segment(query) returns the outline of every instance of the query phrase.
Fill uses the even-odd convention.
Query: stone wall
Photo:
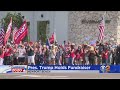
[[[89,43],[93,41],[98,40],[99,32],[98,26],[102,16],[105,12],[106,11],[70,11],[68,17],[68,40],[72,42],[80,44],[81,43]],[[117,40],[117,32],[118,20],[117,22],[118,15],[118,11],[107,11],[105,15],[105,20],[107,20],[105,24],[105,37],[104,42],[110,42],[114,39],[114,42],[118,41]],[[88,21],[91,20],[93,21]],[[112,40],[111,39],[112,37]]]

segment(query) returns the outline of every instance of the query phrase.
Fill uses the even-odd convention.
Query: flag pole
[[[12,42],[14,42],[14,37],[13,33],[14,31],[12,29]]]
[[[56,35],[55,37],[56,32],[55,34],[56,30],[55,28],[54,31],[54,44],[55,46]]]
[[[27,40],[29,44],[29,31],[28,29]]]
[[[103,19],[104,27],[104,32],[105,30],[105,20],[106,12],[108,11],[105,11],[103,15]],[[102,42],[103,44],[104,42],[104,36]]]

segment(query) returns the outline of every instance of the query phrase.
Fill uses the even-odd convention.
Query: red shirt
[[[6,49],[4,56],[10,56],[11,54],[12,48],[7,48],[9,49]]]
[[[4,58],[4,51],[0,56],[0,58]]]
[[[73,52],[71,52],[71,57],[74,58],[75,57],[75,53]]]
[[[80,55],[77,51],[76,55],[76,59],[80,59]]]
[[[76,50],[76,59],[79,59],[84,57],[84,53],[82,48],[80,51],[81,52],[77,52]]]
[[[65,57],[68,58],[70,57],[70,53],[69,55],[68,51],[66,51]]]
[[[102,54],[102,58],[107,59],[108,59],[108,50],[107,50]]]

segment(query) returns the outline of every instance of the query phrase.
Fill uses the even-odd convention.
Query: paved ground
[[[73,73],[75,74],[71,73],[43,73],[45,74],[42,73],[40,74],[0,74],[0,79],[120,79],[120,74],[105,74],[91,73]]]

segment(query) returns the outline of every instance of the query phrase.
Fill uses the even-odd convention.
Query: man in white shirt
[[[25,61],[26,50],[25,49],[24,45],[20,45],[20,47],[18,49],[18,54],[19,52],[18,57],[18,63],[24,65]]]

